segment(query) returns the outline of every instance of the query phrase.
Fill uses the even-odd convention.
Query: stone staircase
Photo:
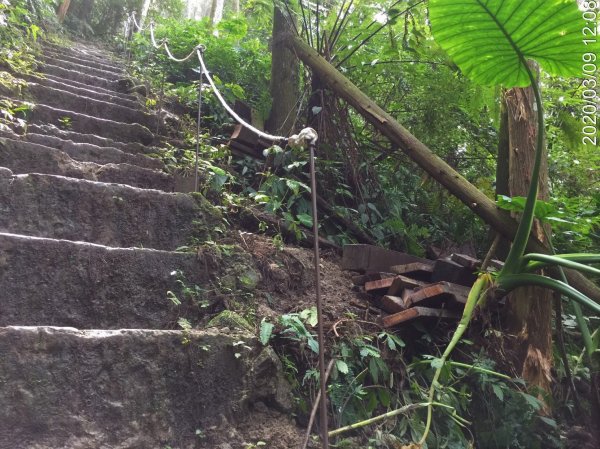
[[[183,273],[189,285],[205,285],[230,270],[230,266],[204,254],[175,252],[193,238],[201,242],[222,220],[202,196],[173,192],[176,184],[159,159],[148,157],[159,138],[150,131],[155,129],[157,117],[147,112],[137,97],[126,92],[129,83],[121,62],[108,52],[81,43],[69,49],[46,43],[41,68],[42,76],[28,76],[20,97],[11,96],[15,102],[26,100],[36,104],[29,115],[26,135],[4,134],[0,139],[0,449],[48,448],[198,448],[243,449],[262,439],[271,449],[295,446],[294,429],[286,415],[291,400],[277,357],[249,334],[230,327],[202,330],[178,330],[177,319],[183,316],[193,321],[199,312],[196,304],[177,306],[167,298],[167,292],[181,289],[176,273]]]

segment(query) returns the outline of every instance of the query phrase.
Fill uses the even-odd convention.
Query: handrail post
[[[195,161],[195,173],[194,188],[194,192],[198,192],[199,182],[199,150],[200,142],[201,120],[202,94],[203,72],[203,68],[202,64],[199,64],[200,68],[200,72],[198,88],[198,108],[197,121],[196,138]],[[197,47],[197,51],[201,54],[203,50],[202,46]]]
[[[320,261],[319,238],[317,208],[317,198],[315,166],[315,153],[317,137],[315,132],[314,137],[309,140],[308,144],[310,152],[310,161],[311,195],[313,222],[314,256],[315,285],[318,326],[319,362],[320,386],[321,395],[320,402],[320,428],[322,444],[323,449],[329,449],[328,429],[327,396],[325,357],[325,352],[323,320],[322,302],[320,284]]]

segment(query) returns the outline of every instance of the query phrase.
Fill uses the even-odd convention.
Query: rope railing
[[[311,183],[311,202],[313,218],[314,262],[314,268],[318,325],[319,364],[320,380],[320,426],[322,445],[323,449],[329,449],[328,431],[326,373],[324,354],[325,350],[324,341],[323,316],[320,283],[320,257],[317,210],[317,202],[315,164],[315,153],[318,134],[314,129],[308,127],[301,130],[298,134],[294,134],[288,137],[273,135],[260,130],[240,117],[226,101],[217,87],[205,63],[203,55],[205,48],[202,44],[197,45],[185,58],[176,58],[169,48],[168,39],[164,38],[157,42],[155,36],[155,24],[152,19],[147,27],[141,27],[138,23],[133,12],[128,17],[126,25],[127,35],[131,23],[139,33],[149,29],[151,44],[157,50],[164,48],[169,59],[178,63],[182,63],[191,59],[194,53],[197,57],[200,65],[200,77],[198,89],[198,110],[196,136],[195,167],[195,191],[198,192],[199,163],[199,151],[203,76],[207,80],[212,91],[221,105],[235,121],[258,136],[271,142],[292,147],[309,149],[309,163]]]

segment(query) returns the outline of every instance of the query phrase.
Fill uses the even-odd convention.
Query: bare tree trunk
[[[552,356],[552,291],[537,287],[518,288],[509,295],[507,305],[507,325],[509,333],[515,336],[513,351],[516,356],[516,366],[525,380],[531,385],[537,386],[546,392],[550,392]],[[509,143],[509,191],[511,196],[526,196],[531,182],[531,173],[534,163],[537,132],[544,131],[537,129],[537,114],[534,109],[535,100],[532,87],[510,89],[505,95],[508,117]],[[539,183],[539,199],[547,200],[549,195],[548,182],[547,154],[543,154]],[[545,242],[544,230],[536,219],[533,232],[540,241]]]
[[[460,200],[497,232],[509,239],[513,239],[518,225],[516,221],[503,211],[499,210],[494,202],[434,153],[361,91],[355,85],[320,56],[298,37],[289,34],[286,39],[286,43],[304,63],[310,67],[321,79],[323,84],[349,103],[372,125],[395,144],[434,179]],[[572,270],[564,270],[571,285],[600,304],[600,289],[584,276]],[[528,244],[528,250],[535,252],[548,253],[548,249],[537,238],[531,238]]]
[[[211,20],[213,24],[214,25],[218,24],[222,19],[223,15],[224,4],[224,0],[213,0],[210,15]]]
[[[152,0],[144,0],[141,11],[140,19],[139,23],[140,27],[143,27],[146,18],[150,7],[152,2]]]
[[[58,12],[57,10],[57,15],[59,23],[63,22],[65,18],[69,8],[71,0],[63,0],[59,7]]]
[[[286,33],[292,25],[292,19],[275,5],[273,20],[271,82],[270,88],[272,100],[272,108],[266,126],[268,131],[278,135],[288,136],[293,131],[296,117],[297,100],[300,96],[299,71],[299,62],[293,53],[285,46],[283,39]]]

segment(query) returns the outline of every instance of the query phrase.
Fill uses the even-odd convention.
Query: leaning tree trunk
[[[387,137],[433,178],[466,205],[497,232],[510,239],[514,238],[518,225],[516,221],[503,211],[499,210],[495,203],[439,157],[369,98],[349,80],[298,37],[290,33],[286,38],[286,45],[294,51],[296,55],[318,75],[326,86],[350,104],[360,114],[381,133]],[[600,304],[600,289],[591,281],[576,271],[568,269],[564,270],[571,285],[585,294]],[[528,250],[534,252],[548,253],[548,248],[534,237],[528,241]]]
[[[536,386],[547,392],[550,391],[552,359],[552,291],[537,287],[527,287],[518,289],[509,295],[507,303],[507,331],[516,337],[513,341],[516,367],[522,377],[531,385]],[[532,88],[515,88],[507,91],[505,97],[508,117],[509,153],[509,180],[508,185],[510,196],[526,196],[531,182],[531,173],[534,163],[537,132],[541,132],[537,127],[536,113],[534,109],[535,100]],[[539,181],[539,199],[547,200],[549,195],[548,184],[547,153],[543,157]],[[544,228],[536,221],[533,231],[540,241],[545,242]]]

